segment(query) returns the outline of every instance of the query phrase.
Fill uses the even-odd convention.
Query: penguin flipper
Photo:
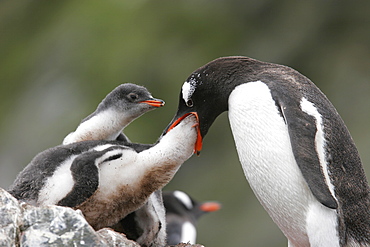
[[[95,163],[96,155],[99,155],[99,152],[97,153],[88,152],[81,155],[74,160],[72,164],[70,169],[72,174],[73,179],[75,183],[71,191],[61,200],[56,205],[62,206],[75,207],[81,204],[94,194],[98,188],[99,184],[99,170]]]
[[[309,188],[317,200],[325,206],[329,208],[336,209],[338,205],[336,200],[333,196],[326,181],[321,165],[317,147],[318,143],[316,135],[318,131],[315,117],[303,111],[299,105],[293,104],[293,102],[289,102],[289,104],[278,104],[280,107],[280,111],[287,125],[293,152],[296,161]]]

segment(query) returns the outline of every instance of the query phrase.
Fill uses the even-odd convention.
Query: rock
[[[124,247],[140,247],[140,245],[133,241],[126,238],[124,234],[116,232],[112,230],[107,228],[103,228],[96,232],[107,242],[108,247],[109,246]]]
[[[37,207],[26,205],[24,209],[21,228],[22,232],[20,236],[20,245],[25,247],[40,246],[107,246],[105,241],[101,238],[87,222],[81,213],[70,208],[65,207],[53,206]]]
[[[0,188],[0,246],[16,246],[16,243],[19,232],[20,215],[22,214],[22,209],[19,204],[17,200],[4,190]]]
[[[49,206],[37,207],[24,203],[20,203],[11,195],[0,187],[0,246],[7,246],[12,247],[16,246],[25,247],[43,246],[54,247],[71,246],[78,247],[82,246],[111,247],[141,247],[136,242],[127,239],[125,235],[114,231],[112,229],[106,228],[96,231],[89,225],[79,210],[74,210],[71,208],[51,205]],[[201,245],[179,244],[175,247],[204,247]]]
[[[197,244],[179,243],[181,244],[168,246],[169,247],[204,247],[203,245]]]
[[[55,247],[68,246],[78,246],[117,247],[141,247],[136,243],[126,238],[124,234],[121,234],[109,229],[102,229],[97,232],[89,225],[79,210],[76,211],[71,208],[51,205],[51,206],[36,207],[25,203],[20,203],[4,189],[0,188],[0,246],[7,246],[11,247],[16,246],[26,247],[43,246],[51,246]]]

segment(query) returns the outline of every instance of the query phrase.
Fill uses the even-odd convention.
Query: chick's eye
[[[131,100],[136,100],[138,97],[138,95],[134,93],[131,93],[128,95]]]
[[[186,101],[186,105],[189,107],[192,107],[193,105],[193,101],[190,99]]]

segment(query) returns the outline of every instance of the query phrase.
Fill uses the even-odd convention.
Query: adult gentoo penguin
[[[212,61],[193,72],[182,86],[177,114],[167,129],[171,129],[179,120],[190,112],[198,114],[201,137],[205,136],[217,116],[227,110],[239,158],[246,177],[255,194],[265,209],[288,239],[289,246],[370,246],[370,190],[357,149],[343,121],[332,104],[320,90],[307,78],[289,67],[259,61],[246,57],[224,57]],[[200,150],[201,144],[196,147]]]
[[[177,191],[167,191],[163,192],[163,199],[166,211],[167,231],[167,245],[176,245],[180,243],[185,243],[196,244],[196,237],[197,233],[196,226],[198,219],[203,215],[207,213],[216,211],[220,209],[221,205],[216,202],[199,202],[195,200],[187,194],[185,192],[176,190]]]
[[[145,87],[130,83],[126,83],[120,85],[107,95],[98,106],[96,110],[82,121],[74,132],[72,132],[64,139],[63,144],[69,144],[75,142],[89,140],[114,140],[118,139],[123,141],[127,141],[127,138],[122,133],[123,129],[131,122],[143,114],[158,107],[164,106],[164,100],[154,98]]]
[[[170,181],[182,163],[192,155],[197,136],[197,120],[193,115],[183,121],[163,137],[153,146],[143,151],[138,152],[128,146],[121,145],[119,141],[87,141],[58,146],[47,150],[37,155],[31,162],[18,176],[8,191],[17,199],[35,205],[48,205],[52,204],[80,209],[91,226],[97,229],[113,225],[130,213],[142,206],[153,192],[161,188]]]

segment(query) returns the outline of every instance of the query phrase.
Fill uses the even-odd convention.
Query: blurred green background
[[[370,96],[370,0],[359,1],[229,0],[203,0],[151,1],[147,0],[65,1],[2,1],[0,6],[0,186],[7,189],[20,170],[39,152],[49,147],[58,145],[69,132],[74,130],[81,120],[93,111],[106,94],[121,83],[130,82],[146,86],[154,96],[166,100],[166,106],[146,114],[126,128],[125,133],[135,142],[154,143],[176,112],[181,85],[191,72],[206,63],[220,56],[239,55],[249,56],[260,60],[283,64],[293,67],[316,83],[337,108],[351,132],[361,154],[367,175],[370,178],[370,129]],[[287,246],[287,241],[262,208],[252,193],[244,176],[237,157],[226,114],[222,114],[215,122],[204,141],[203,151],[199,157],[194,156],[186,162],[166,189],[179,189],[187,192],[198,200],[216,200],[223,204],[222,210],[205,216],[199,223],[198,242],[209,247],[238,246]]]

